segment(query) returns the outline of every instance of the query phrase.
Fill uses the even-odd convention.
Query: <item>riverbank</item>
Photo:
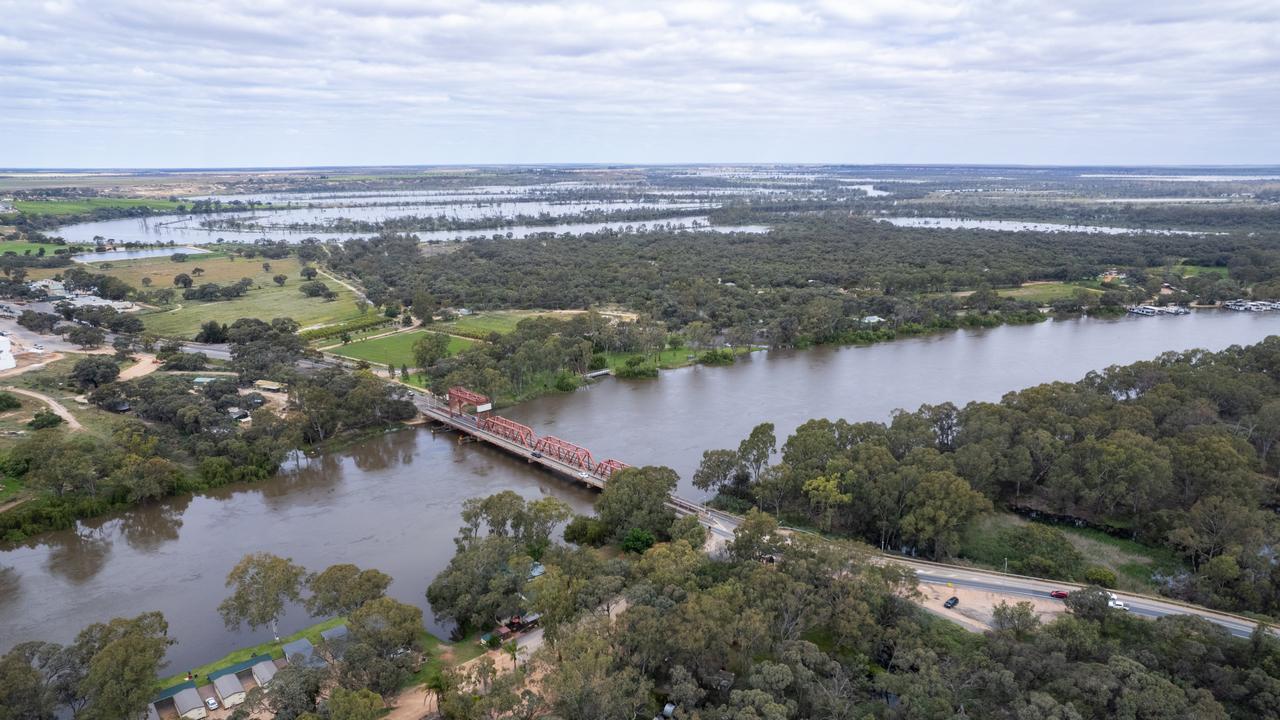
[[[425,610],[429,631],[446,638],[449,628],[435,626],[425,592],[430,579],[447,565],[463,501],[510,489],[527,498],[558,496],[580,513],[589,513],[597,495],[477,443],[460,445],[453,435],[425,432],[380,433],[338,450],[290,461],[270,480],[237,484],[126,508],[0,551],[0,636],[13,643],[36,639],[66,642],[86,623],[135,614],[141,609],[163,611],[180,643],[170,651],[173,663],[195,665],[261,638],[226,632],[217,616],[221,584],[236,559],[250,552],[271,552],[317,568],[341,562],[377,568],[397,578],[388,594]],[[930,335],[868,346],[761,351],[721,368],[688,367],[664,373],[660,382],[599,381],[575,393],[555,393],[502,411],[502,416],[590,448],[597,458],[615,457],[625,462],[671,466],[681,477],[678,493],[693,500],[705,496],[690,483],[705,449],[734,448],[760,422],[774,422],[779,439],[790,435],[798,425],[816,417],[887,421],[894,409],[946,402],[997,401],[1011,390],[1057,381],[1076,382],[1091,371],[1157,357],[1163,352],[1253,344],[1280,331],[1280,313],[1195,313],[1184,317],[1048,320],[1042,323]],[[281,632],[295,632],[312,621],[301,615],[281,621]]]
[[[283,658],[283,645],[305,637],[316,646],[322,642],[321,632],[345,623],[345,618],[337,617],[317,623],[292,634],[282,637],[280,642],[271,641],[246,648],[237,649],[217,659],[159,680],[159,688],[164,689],[188,680],[188,673],[199,679],[206,679],[211,672],[239,663],[259,655],[270,655],[274,659]]]

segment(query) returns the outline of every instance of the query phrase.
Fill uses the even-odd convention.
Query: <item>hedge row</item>
[[[382,315],[372,314],[368,316],[359,318],[335,325],[301,331],[298,335],[305,340],[310,341],[340,337],[344,333],[356,333],[392,323],[396,320]]]

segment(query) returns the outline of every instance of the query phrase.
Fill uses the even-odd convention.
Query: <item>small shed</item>
[[[344,656],[345,648],[349,634],[348,628],[344,623],[320,632],[323,642],[329,653],[334,659],[340,659]]]
[[[306,637],[284,644],[283,649],[286,660],[291,664],[300,664],[306,667],[320,668],[327,664],[323,658],[319,656],[314,646]]]
[[[254,387],[261,391],[270,392],[283,392],[285,388],[283,384],[275,381],[262,379],[254,381]]]
[[[224,707],[231,708],[244,702],[246,698],[245,688],[234,672],[227,671],[223,674],[210,674],[215,692]]]
[[[260,687],[266,687],[271,681],[277,673],[277,668],[273,660],[268,659],[256,663],[251,667],[251,671],[255,680]]]
[[[234,406],[227,408],[227,412],[230,417],[235,420],[244,420],[250,418],[250,413],[246,410],[239,407]]]
[[[158,706],[162,703],[172,702],[178,715],[186,720],[202,720],[207,717],[208,711],[204,702],[196,688],[194,682],[188,681],[167,689],[161,693],[153,702],[153,708]]]

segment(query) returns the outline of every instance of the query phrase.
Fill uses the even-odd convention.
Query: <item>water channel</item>
[[[339,561],[379,568],[395,577],[391,595],[425,608],[433,632],[448,634],[433,622],[424,595],[428,583],[450,560],[462,500],[509,488],[529,498],[552,494],[586,512],[594,495],[481,445],[458,445],[453,437],[412,429],[387,434],[285,469],[269,482],[177,498],[85,523],[78,530],[51,533],[18,547],[0,549],[0,652],[29,638],[66,642],[85,624],[148,610],[163,611],[178,642],[169,652],[173,671],[207,662],[235,648],[270,639],[269,630],[226,632],[217,614],[226,573],[243,554],[262,550],[291,557],[315,571]],[[774,421],[780,440],[802,421],[816,417],[885,420],[894,409],[948,401],[995,400],[1008,391],[1049,381],[1078,379],[1088,371],[1153,357],[1163,351],[1247,344],[1280,332],[1280,313],[1231,313],[1224,311],[1162,317],[1051,321],[1036,325],[954,332],[870,346],[759,353],[728,368],[696,367],[667,372],[654,381],[607,380],[572,394],[546,397],[505,411],[504,415],[590,448],[598,458],[615,457],[634,464],[666,464],[681,472],[683,495],[699,497],[687,482],[704,449],[735,446],[757,422]],[[281,624],[284,631],[294,631],[310,622],[301,611],[292,611]]]

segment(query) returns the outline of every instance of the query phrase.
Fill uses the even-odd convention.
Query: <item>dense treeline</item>
[[[1233,347],[1218,353],[1169,353],[1154,360],[1092,373],[1075,384],[1055,383],[1008,394],[998,403],[926,406],[915,412],[897,412],[890,423],[814,420],[804,424],[781,446],[781,461],[769,466],[747,448],[707,451],[694,482],[719,493],[729,507],[756,505],[787,518],[865,540],[886,549],[924,552],[937,558],[954,554],[966,525],[993,505],[1077,518],[1147,544],[1170,548],[1186,559],[1190,573],[1160,579],[1168,593],[1203,604],[1268,613],[1280,612],[1280,571],[1272,552],[1280,538],[1280,482],[1280,337],[1247,348]],[[1072,552],[1063,538],[1037,536],[1028,528],[1012,544],[1025,543],[1034,558],[1024,570],[1070,578],[1074,570],[1061,560]],[[772,439],[770,425],[760,430]]]
[[[643,355],[660,351],[668,345],[669,337],[665,327],[654,323],[632,322],[617,323],[596,313],[582,313],[567,318],[539,317],[523,319],[511,333],[492,334],[488,339],[452,356],[447,356],[448,336],[430,332],[414,345],[415,361],[433,390],[441,392],[455,385],[466,386],[496,398],[522,398],[550,389],[568,391],[579,387],[581,374],[606,366],[605,353],[640,353],[641,367],[653,368],[652,363],[643,361]]]
[[[402,387],[388,384],[367,373],[349,373],[333,368],[301,368],[306,348],[293,321],[242,319],[221,330],[233,356],[229,366],[238,373],[194,388],[190,376],[155,374],[121,382],[116,360],[99,354],[83,358],[73,368],[69,377],[87,392],[90,402],[110,412],[130,412],[135,417],[121,420],[106,438],[86,433],[67,434],[57,428],[36,431],[16,444],[3,459],[3,471],[37,493],[35,498],[0,516],[0,536],[11,542],[42,531],[71,526],[77,519],[120,507],[185,491],[266,479],[275,473],[289,451],[413,417],[417,413]],[[264,407],[265,397],[247,388],[252,381],[268,377],[288,384],[288,415],[282,416]],[[208,363],[203,354],[181,352],[181,345],[167,344],[156,353],[167,369],[200,370]],[[253,413],[247,427],[233,409]],[[127,342],[120,351],[128,355]]]
[[[664,542],[636,547],[620,556],[546,542],[545,526],[566,514],[554,499],[526,503],[510,492],[467,502],[456,556],[428,592],[436,614],[476,628],[528,611],[541,613],[545,644],[521,674],[498,672],[492,662],[473,663],[467,670],[448,670],[430,683],[444,718],[649,718],[670,702],[676,718],[707,720],[815,718],[943,720],[965,717],[1029,720],[1033,718],[1280,718],[1280,641],[1263,629],[1244,641],[1197,617],[1171,617],[1149,622],[1108,607],[1106,594],[1095,588],[1072,593],[1065,614],[1046,621],[1027,603],[996,606],[988,633],[975,636],[925,613],[911,601],[919,597],[911,571],[870,561],[857,549],[780,531],[773,517],[753,510],[724,549],[706,556],[698,523],[682,531],[662,502],[675,479],[667,468],[638,468],[622,472],[601,497],[598,517],[576,519],[564,536],[585,522],[605,529],[603,540],[627,544],[635,534],[658,530]]]
[[[1247,285],[1263,284],[1266,296],[1280,290],[1273,281],[1280,276],[1280,257],[1261,237],[1078,235],[955,230],[944,232],[896,227],[858,217],[830,214],[793,216],[770,233],[602,232],[588,235],[476,240],[450,252],[424,257],[413,236],[388,236],[347,242],[332,249],[329,262],[336,271],[359,277],[373,302],[410,304],[417,293],[428,292],[446,306],[476,308],[583,308],[618,303],[675,329],[705,321],[717,332],[747,326],[779,346],[827,342],[864,342],[930,330],[1038,320],[1036,305],[989,293],[969,298],[952,296],[952,291],[1015,286],[1030,280],[1091,281],[1107,268],[1127,268],[1130,282],[1102,294],[1081,292],[1079,298],[1058,302],[1059,311],[1119,310],[1125,303],[1145,301],[1169,281],[1180,291],[1167,299],[1214,301],[1243,295]],[[1231,279],[1212,274],[1185,279],[1171,268],[1184,261],[1192,264],[1230,268]],[[884,321],[868,325],[865,319],[874,316]]]

